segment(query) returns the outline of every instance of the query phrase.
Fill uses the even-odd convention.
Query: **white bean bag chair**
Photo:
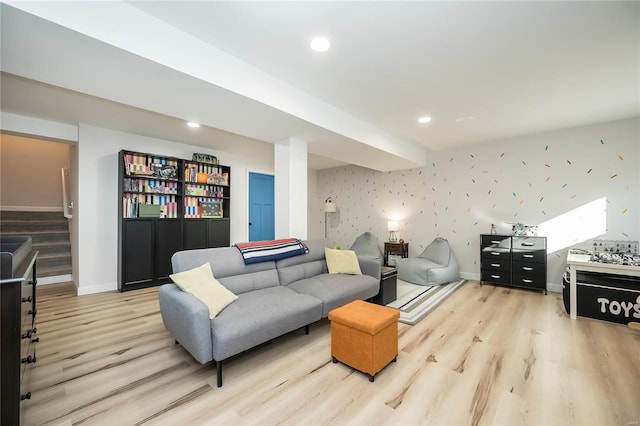
[[[445,284],[457,281],[460,279],[458,262],[446,239],[438,237],[426,247],[422,254],[415,258],[405,258],[396,260],[396,267],[398,271],[398,279],[404,281],[420,285],[431,286]]]
[[[383,264],[383,254],[376,236],[369,232],[365,232],[356,238],[350,249],[354,251],[359,259],[366,259],[375,260]]]

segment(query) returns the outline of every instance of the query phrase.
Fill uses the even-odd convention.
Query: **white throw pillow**
[[[325,248],[325,256],[328,269],[330,274],[336,274],[340,273],[345,274],[362,275],[358,259],[355,252],[351,250],[344,250]]]
[[[210,319],[212,319],[227,306],[239,297],[231,292],[218,281],[214,277],[208,262],[201,266],[190,270],[169,275],[170,277],[179,288],[183,291],[193,295],[204,303],[208,307]]]

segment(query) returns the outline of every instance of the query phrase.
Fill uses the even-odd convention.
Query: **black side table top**
[[[392,275],[397,274],[397,270],[395,267],[383,266],[381,268],[381,277],[387,277]]]

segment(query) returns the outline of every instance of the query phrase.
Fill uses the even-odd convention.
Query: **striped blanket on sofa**
[[[301,240],[293,238],[284,239],[269,241],[239,243],[235,244],[243,257],[245,264],[249,264],[267,261],[276,260],[308,253],[309,249]]]

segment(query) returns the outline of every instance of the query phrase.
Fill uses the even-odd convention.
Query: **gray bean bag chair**
[[[428,286],[432,286],[444,284],[456,281],[460,279],[458,262],[446,239],[438,237],[426,247],[422,254],[415,258],[405,258],[396,260],[396,267],[398,271],[398,279],[404,281],[420,285]]]
[[[383,254],[376,236],[369,232],[365,232],[357,238],[349,249],[354,251],[359,259],[364,259],[375,260],[383,264]]]

